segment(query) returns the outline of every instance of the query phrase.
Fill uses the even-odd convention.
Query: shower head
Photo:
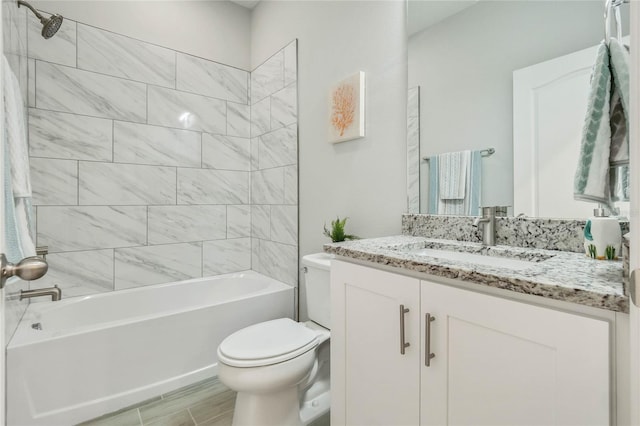
[[[62,24],[63,20],[62,16],[58,14],[54,14],[49,18],[41,21],[43,24],[42,33],[41,31],[42,36],[46,39],[51,38],[59,29]]]
[[[51,38],[59,29],[62,24],[63,20],[62,16],[58,14],[54,14],[47,18],[43,17],[35,8],[25,1],[21,0],[17,1],[19,7],[23,5],[29,8],[36,16],[39,19],[43,26],[41,34],[45,39]]]

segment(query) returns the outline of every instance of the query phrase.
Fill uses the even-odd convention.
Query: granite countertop
[[[582,253],[504,246],[487,247],[477,243],[409,236],[398,236],[357,240],[324,245],[324,251],[339,256],[437,276],[471,282],[475,284],[499,288],[619,312],[628,312],[628,298],[623,294],[622,271],[622,261],[593,260]],[[411,253],[407,250],[430,248],[525,260],[532,265],[517,269],[482,265],[460,260],[450,260]]]

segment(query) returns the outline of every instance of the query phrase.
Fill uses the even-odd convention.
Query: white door
[[[332,261],[331,270],[332,329],[331,344],[331,396],[332,400],[331,425],[395,425],[417,425],[419,421],[419,356],[420,352],[419,333],[419,280],[373,269],[338,261]],[[401,355],[401,345],[402,323],[403,316],[405,342],[410,344]],[[400,312],[401,304],[408,310],[405,314]]]
[[[631,93],[630,130],[631,188],[631,247],[630,266],[632,270],[640,268],[640,183],[640,124],[639,116],[640,112],[640,8],[637,1],[632,1],[630,9],[631,31],[631,55],[630,88]],[[630,337],[631,413],[631,425],[640,425],[640,311],[634,304],[630,302]]]
[[[580,145],[590,84],[590,76],[597,50],[595,46],[521,69],[513,72],[514,202],[514,215],[522,213],[528,216],[544,217],[582,218],[591,216],[595,204],[573,200],[573,181],[580,150]]]
[[[593,319],[443,285],[422,281],[421,301],[425,343],[421,360],[421,425],[605,425],[610,423],[609,366],[609,324],[605,321]],[[435,355],[426,367],[426,347]],[[428,326],[426,322],[428,313],[436,319]]]

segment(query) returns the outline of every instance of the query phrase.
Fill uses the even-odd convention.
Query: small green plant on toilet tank
[[[357,236],[345,233],[345,229],[347,218],[341,220],[338,216],[335,221],[331,221],[331,227],[330,231],[325,223],[324,228],[324,234],[332,240],[332,242],[341,242],[346,240],[350,240],[359,239]]]

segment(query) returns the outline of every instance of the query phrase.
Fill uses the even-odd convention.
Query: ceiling
[[[408,0],[408,35],[410,36],[442,21],[449,17],[458,13],[465,9],[474,5],[481,0]],[[249,9],[253,9],[258,4],[260,0],[229,0],[232,2]]]
[[[229,0],[232,1],[232,2],[249,9],[253,9],[258,3],[261,0]]]
[[[476,4],[480,0],[408,0],[408,33],[409,37],[458,13]]]

